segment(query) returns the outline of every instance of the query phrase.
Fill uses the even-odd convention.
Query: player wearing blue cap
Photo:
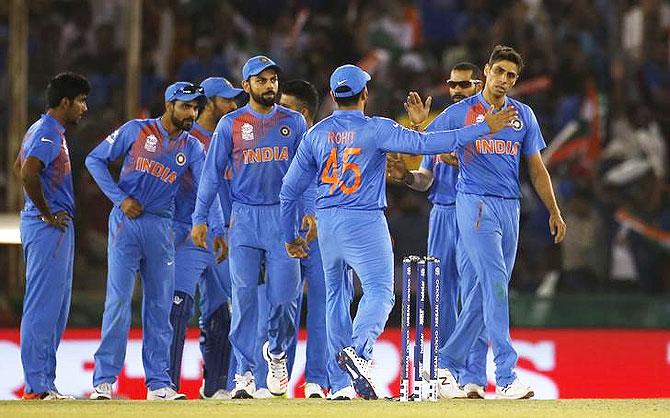
[[[20,232],[26,271],[26,284],[20,335],[21,357],[25,380],[24,399],[45,400],[74,399],[59,393],[54,383],[56,375],[56,353],[68,319],[72,285],[72,270],[74,254],[74,226],[70,220],[74,215],[74,195],[68,146],[65,136],[65,124],[77,124],[87,109],[86,99],[91,87],[83,76],[72,73],[62,73],[51,79],[46,89],[48,110],[28,130],[23,139],[19,155],[14,166],[14,171],[23,184],[25,204],[20,216]]]
[[[191,220],[196,198],[196,190],[192,174],[184,175],[175,200],[174,230],[175,234],[175,290],[170,320],[174,331],[170,353],[170,376],[176,390],[179,390],[182,357],[187,325],[194,312],[194,301],[196,286],[199,290],[201,341],[200,345],[204,364],[204,381],[200,391],[200,397],[208,399],[229,399],[227,388],[230,359],[230,343],[228,337],[230,322],[228,300],[230,296],[230,280],[227,260],[222,260],[227,254],[224,241],[209,241],[207,250],[195,246],[190,238]],[[202,81],[201,85],[208,100],[189,133],[199,140],[206,152],[209,147],[212,134],[220,117],[238,108],[234,99],[244,91],[231,85],[229,81],[221,77],[211,77]],[[229,181],[223,181],[218,192],[229,195]],[[224,210],[225,218],[229,219],[230,207]]]
[[[202,87],[184,82],[171,84],[165,91],[165,113],[157,119],[131,120],[112,133],[87,156],[85,163],[93,178],[114,205],[109,217],[108,265],[107,291],[102,323],[102,336],[99,348],[95,353],[94,390],[90,399],[112,399],[112,385],[123,367],[131,315],[131,300],[136,273],[140,273],[143,286],[143,307],[142,312],[143,334],[142,352],[149,400],[166,400],[185,399],[185,396],[174,391],[168,370],[172,335],[170,313],[174,291],[175,258],[174,239],[172,228],[176,194],[183,177],[189,172],[197,185],[205,158],[203,147],[197,139],[188,134],[199,111],[206,101]],[[123,157],[123,166],[117,183],[111,176],[107,164]],[[222,233],[223,217],[220,212],[212,211],[212,227]]]
[[[492,342],[496,371],[496,396],[503,399],[517,399],[533,397],[533,390],[518,379],[514,370],[518,356],[511,343],[509,328],[508,284],[511,277],[517,249],[520,206],[519,164],[522,154],[526,157],[531,181],[537,193],[549,211],[549,226],[557,244],[564,238],[566,229],[552,189],[551,180],[539,153],[545,146],[538,122],[530,107],[514,99],[507,97],[507,93],[515,84],[523,67],[522,58],[513,48],[498,45],[494,48],[484,69],[486,80],[483,92],[463,100],[447,109],[444,114],[445,128],[458,128],[476,123],[493,109],[503,109],[513,106],[520,112],[509,126],[497,134],[479,138],[473,144],[459,145],[457,153],[460,162],[456,201],[456,216],[459,233],[458,258],[459,270],[464,278],[469,274],[475,275],[476,284],[465,297],[463,309],[457,320],[455,330],[448,340],[445,349],[446,356],[440,370],[441,390],[450,393],[460,390],[458,384],[464,385],[475,383],[467,373],[457,374],[465,369],[470,349],[485,328]]]
[[[502,129],[515,115],[513,108],[494,114],[490,112],[482,123],[454,131],[422,133],[403,128],[390,119],[365,116],[363,112],[368,98],[367,83],[371,78],[364,70],[352,65],[345,65],[336,69],[330,77],[331,94],[339,109],[309,130],[303,139],[283,183],[281,194],[282,231],[287,251],[292,256],[301,258],[307,256],[305,240],[298,234],[299,198],[318,173],[316,206],[318,235],[326,281],[326,319],[331,385],[335,397],[350,398],[353,389],[365,399],[377,399],[370,372],[373,345],[382,331],[394,302],[393,285],[393,255],[388,227],[383,212],[386,205],[385,184],[386,152],[392,151],[420,154],[434,154],[451,150],[458,144],[465,144],[480,136]],[[342,272],[345,264],[351,266],[360,278],[363,294],[352,325]],[[425,106],[416,93],[411,91],[406,107],[413,120],[428,113],[428,100]]]
[[[458,160],[453,153],[438,155],[427,155],[422,158],[420,169],[408,171],[402,159],[389,155],[388,160],[389,173],[395,181],[402,182],[414,190],[425,191],[430,189],[429,198],[432,204],[429,221],[428,244],[428,254],[441,259],[440,314],[440,321],[447,337],[453,332],[457,316],[458,298],[460,292],[463,304],[465,294],[476,284],[473,275],[461,276],[457,269],[456,256],[458,236],[458,229],[456,223],[456,183],[458,175]],[[476,398],[484,398],[486,383],[486,356],[488,348],[487,339],[484,332],[472,347],[466,366],[469,382],[460,393],[441,393],[441,396]],[[481,70],[473,64],[465,62],[454,65],[447,83],[452,100],[456,103],[481,91],[483,86],[481,79]],[[427,126],[426,131],[434,131],[449,129],[448,120],[448,113],[445,109]],[[439,366],[444,368],[446,360],[445,349],[447,338],[441,338],[439,350]],[[433,288],[430,284],[428,289],[432,292]],[[432,302],[433,295],[429,293]]]
[[[217,125],[207,157],[193,217],[192,237],[195,244],[201,246],[205,245],[207,233],[206,216],[218,190],[226,168],[230,165],[232,169],[231,197],[232,203],[231,219],[228,234],[230,251],[229,258],[232,287],[232,319],[230,337],[237,363],[233,398],[251,398],[256,389],[253,372],[257,356],[255,348],[257,323],[266,318],[259,318],[257,289],[261,263],[265,262],[267,277],[267,296],[270,303],[267,342],[262,349],[269,369],[266,381],[269,391],[275,395],[284,395],[288,386],[288,378],[286,348],[296,331],[294,324],[295,306],[291,304],[297,296],[300,279],[298,261],[287,257],[280,234],[279,213],[279,193],[282,177],[286,172],[306,128],[306,122],[299,113],[275,104],[275,99],[278,92],[278,65],[265,56],[256,56],[246,62],[242,70],[243,88],[250,96],[249,104],[224,116]]]

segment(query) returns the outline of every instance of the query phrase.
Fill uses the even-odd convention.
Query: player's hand
[[[208,228],[206,224],[197,224],[193,226],[191,232],[191,238],[194,244],[200,248],[207,249],[207,242],[206,244]]]
[[[133,219],[141,215],[143,211],[143,207],[141,203],[132,197],[128,197],[122,201],[120,207],[125,214],[128,218]]]
[[[440,154],[439,157],[441,162],[457,168],[459,167],[459,162],[458,158],[455,153],[456,152],[452,152],[450,153]]]
[[[300,259],[308,257],[308,249],[307,242],[300,236],[296,238],[296,239],[289,243],[285,243],[285,247],[287,252],[290,257],[295,258],[300,258]]]
[[[564,238],[566,234],[567,230],[566,224],[562,218],[560,211],[550,211],[549,224],[550,231],[554,238],[554,243],[560,243]]]
[[[405,162],[400,153],[393,154],[389,153],[387,155],[387,172],[391,179],[397,182],[402,182],[409,171],[406,166]]]
[[[492,106],[486,114],[484,120],[489,127],[491,133],[495,133],[508,126],[509,122],[518,117],[517,110],[512,106],[508,106],[496,113],[493,113],[494,108]]]
[[[41,219],[46,223],[58,229],[63,232],[66,230],[71,219],[69,214],[64,211],[59,211],[49,217],[42,216]]]
[[[216,236],[213,241],[214,251],[217,263],[224,261],[228,254],[228,246],[225,237],[221,236]]]
[[[413,91],[410,91],[406,100],[404,106],[409,118],[413,125],[419,125],[423,123],[427,118],[430,112],[430,108],[432,103],[432,96],[428,96],[424,104],[419,94]]]
[[[308,244],[317,239],[317,225],[315,216],[312,214],[305,214],[302,219],[302,223],[301,228],[303,229],[307,229],[307,232],[305,238],[306,243]]]

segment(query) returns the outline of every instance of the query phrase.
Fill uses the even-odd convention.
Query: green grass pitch
[[[573,418],[629,417],[633,418],[670,417],[670,400],[595,400],[521,401],[466,400],[413,403],[403,403],[388,401],[368,401],[358,400],[346,402],[337,402],[321,400],[294,400],[272,399],[268,400],[223,401],[187,401],[165,402],[126,401],[0,401],[0,418],[61,418],[86,418],[90,417],[111,418],[142,418],[146,417],[175,418],[265,417],[276,418],[312,417],[355,418],[377,417],[388,418],[402,417],[407,418],[451,417],[466,418],[550,418],[554,417]]]

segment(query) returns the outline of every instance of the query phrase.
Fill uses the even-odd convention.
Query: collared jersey
[[[299,113],[276,104],[268,114],[262,114],[255,111],[249,104],[222,117],[214,131],[210,150],[207,155],[202,183],[199,189],[193,220],[195,224],[204,223],[205,215],[224,176],[226,168],[230,166],[232,173],[230,200],[249,205],[273,205],[279,203],[279,193],[283,178],[296,151],[306,128],[305,118]],[[223,200],[226,196],[219,196]]]
[[[58,120],[47,114],[43,114],[28,130],[23,139],[19,155],[22,164],[28,157],[34,157],[41,161],[44,166],[40,173],[40,180],[47,205],[52,213],[65,211],[72,215],[74,214],[74,195],[69,152],[65,135],[65,129]],[[37,215],[41,214],[29,196],[24,191],[24,199],[25,203],[23,213],[30,215]]]
[[[284,231],[287,236],[291,235],[296,217],[296,203],[313,178],[317,175],[317,188],[316,209],[338,207],[360,210],[378,210],[386,207],[385,179],[386,163],[386,152],[399,152],[417,154],[433,154],[447,151],[487,133],[489,129],[486,124],[478,124],[456,131],[441,131],[421,133],[404,128],[392,120],[381,117],[368,117],[358,110],[337,110],[309,130],[303,140],[284,180],[281,197],[283,222],[288,231]]]
[[[521,198],[519,179],[519,163],[521,154],[530,155],[537,153],[546,146],[536,118],[531,108],[525,104],[506,96],[504,106],[514,105],[520,117],[513,120],[509,126],[492,135],[483,136],[468,144],[457,148],[457,153],[459,160],[459,175],[456,188],[459,192],[507,198]],[[479,92],[479,94],[466,98],[448,108],[443,112],[444,126],[450,129],[466,126],[482,121],[490,106]]]
[[[204,149],[198,140],[186,132],[181,133],[171,141],[159,118],[142,120],[137,119],[129,121],[104,139],[86,158],[86,165],[99,186],[115,205],[119,206],[125,198],[132,197],[142,204],[145,212],[160,216],[172,218],[174,214],[174,200],[182,178],[187,171],[191,172],[196,183],[200,180],[204,159]],[[123,164],[117,185],[108,170],[108,163],[123,157]]]

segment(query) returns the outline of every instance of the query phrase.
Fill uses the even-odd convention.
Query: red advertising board
[[[528,329],[514,329],[512,333],[514,344],[519,354],[518,373],[521,379],[535,388],[536,398],[546,399],[567,398],[641,398],[670,397],[670,330]],[[92,388],[93,355],[98,346],[100,334],[96,329],[68,329],[59,349],[56,386],[63,392],[80,397],[88,396]],[[400,369],[399,329],[390,329],[383,334],[375,347],[374,370],[378,391],[385,396],[397,394]],[[0,329],[0,370],[4,371],[0,383],[0,399],[14,399],[22,395],[23,377],[20,359],[19,332],[15,329]],[[125,364],[114,391],[122,398],[143,399],[146,395],[141,357],[141,330],[131,330]],[[201,358],[198,345],[198,330],[189,330],[182,366],[182,390],[191,398],[197,398],[197,391],[201,384]],[[289,389],[289,396],[301,397],[304,380],[305,333],[301,333],[293,375]],[[489,392],[493,391],[493,361],[490,351],[488,358]]]

